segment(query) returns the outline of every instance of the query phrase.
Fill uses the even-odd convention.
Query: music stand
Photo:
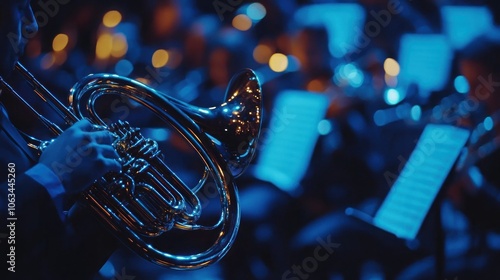
[[[293,196],[300,192],[299,183],[305,173],[311,157],[318,137],[319,137],[318,124],[324,119],[328,105],[328,97],[323,94],[297,90],[287,90],[282,92],[277,96],[274,107],[271,113],[271,119],[269,128],[263,130],[261,150],[253,174],[257,179],[271,183],[281,190]]]
[[[427,215],[457,160],[469,137],[469,130],[448,125],[428,124],[425,128],[415,148],[391,188],[388,194],[377,211],[374,217],[353,208],[346,209],[345,214],[362,220],[379,229],[392,234],[399,238],[410,241],[415,240]],[[444,238],[441,226],[440,217],[438,216],[439,224],[437,235],[438,243],[436,262],[437,275],[442,275],[444,271]]]

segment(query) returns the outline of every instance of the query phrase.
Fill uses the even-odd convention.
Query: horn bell
[[[189,105],[180,106],[184,112],[192,118],[211,138],[214,143],[227,161],[233,177],[237,177],[241,175],[249,165],[255,154],[261,128],[262,100],[261,89],[261,85],[255,72],[250,69],[244,69],[233,76],[226,90],[224,101],[220,106],[207,108],[202,108]]]

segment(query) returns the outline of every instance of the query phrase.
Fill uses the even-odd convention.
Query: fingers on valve
[[[90,133],[92,137],[92,140],[99,144],[104,144],[109,145],[114,142],[115,138],[116,140],[116,135],[113,133],[107,130],[99,130],[101,131],[92,132]]]
[[[111,171],[118,172],[122,169],[122,165],[119,159],[117,158],[103,158],[103,162],[104,167],[108,172]]]
[[[81,129],[82,131],[86,131],[89,132],[93,130],[93,126],[90,122],[90,121],[84,118],[85,119],[80,120],[73,125],[73,127]]]
[[[102,153],[103,156],[107,158],[115,159],[119,159],[120,158],[118,154],[115,149],[115,148],[111,147],[113,146],[107,145],[102,145],[101,149]]]
[[[101,154],[102,154],[105,166],[109,168],[110,170],[108,171],[116,171],[116,172],[120,171],[122,167],[121,160],[121,159],[116,151],[113,147],[107,145],[103,145],[101,150]]]
[[[80,120],[73,125],[83,131],[89,132],[102,131],[107,129],[107,127],[102,125],[92,124],[88,119],[82,118],[84,119]]]

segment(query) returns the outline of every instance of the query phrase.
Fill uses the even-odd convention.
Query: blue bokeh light
[[[454,86],[456,91],[460,93],[465,94],[469,92],[470,88],[469,84],[467,80],[463,75],[458,75],[454,80]]]
[[[420,106],[416,105],[415,105],[411,108],[411,112],[410,112],[412,120],[417,121],[419,121],[421,117],[422,111]]]
[[[490,131],[493,129],[494,124],[493,119],[489,116],[484,119],[483,123],[485,130]]]
[[[265,8],[262,4],[258,3],[253,3],[249,5],[248,6],[246,12],[247,16],[254,21],[259,21],[263,19],[266,15],[267,12]]]
[[[320,135],[325,135],[329,134],[332,130],[332,126],[329,120],[323,119],[325,120],[321,120],[318,124],[318,131]]]
[[[397,89],[391,88],[387,90],[386,90],[384,95],[384,99],[387,104],[390,105],[395,105],[402,101],[404,99],[404,95],[400,93]]]
[[[123,59],[119,61],[118,61],[115,66],[115,70],[116,74],[123,76],[127,76],[131,74],[134,69],[134,67],[132,63],[129,60]]]

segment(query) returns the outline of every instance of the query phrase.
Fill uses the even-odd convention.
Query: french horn
[[[113,145],[120,157],[122,168],[121,172],[110,172],[95,182],[82,196],[84,203],[90,207],[119,240],[139,255],[156,264],[176,269],[194,269],[207,266],[218,261],[228,252],[236,237],[240,221],[240,211],[238,203],[238,194],[234,178],[242,174],[254,156],[261,126],[262,97],[259,80],[252,70],[246,69],[233,76],[227,88],[225,100],[219,107],[204,108],[196,107],[170,97],[135,80],[112,74],[92,74],[77,82],[69,92],[69,106],[64,105],[39,82],[32,75],[24,66],[18,63],[16,69],[30,85],[36,94],[51,107],[70,125],[83,118],[87,118],[95,125],[107,129],[116,135]],[[204,173],[196,186],[190,188],[165,164],[157,141],[143,136],[139,128],[131,126],[126,120],[109,124],[99,115],[95,106],[97,99],[107,95],[117,95],[127,97],[152,111],[158,118],[174,127],[195,150],[204,164]],[[209,248],[198,253],[181,255],[169,253],[151,241],[172,229],[191,231],[216,231],[218,237]],[[197,193],[210,177],[216,185],[218,192],[221,212],[217,222],[211,225],[198,224],[202,209]],[[0,78],[0,84],[36,114],[43,124],[56,135],[62,134],[62,129],[32,108],[7,82]],[[41,141],[29,135],[32,141],[28,141],[31,147],[42,151],[50,141]]]

